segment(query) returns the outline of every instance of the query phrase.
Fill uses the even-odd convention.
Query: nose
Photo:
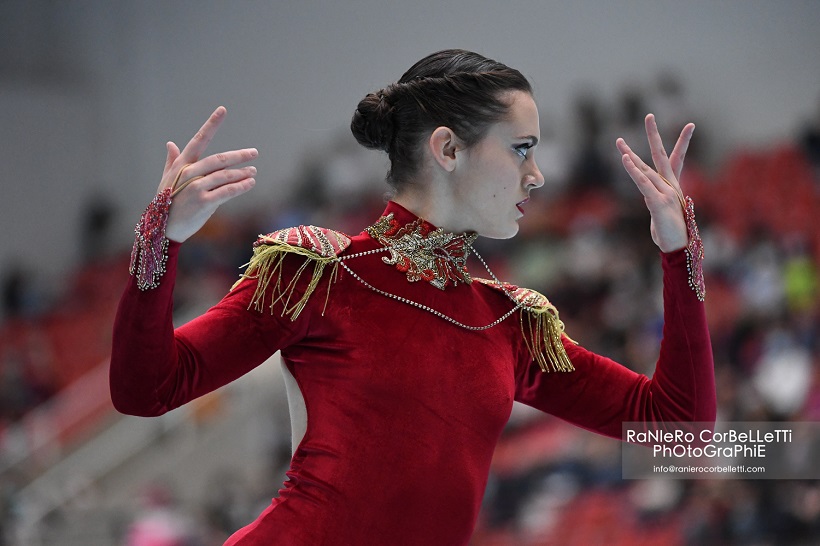
[[[529,189],[533,189],[538,188],[544,185],[545,181],[544,177],[534,160],[532,163],[532,169],[524,175],[524,185]]]

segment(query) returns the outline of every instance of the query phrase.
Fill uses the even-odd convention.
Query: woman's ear
[[[455,168],[456,164],[456,153],[461,147],[458,139],[453,131],[449,128],[444,126],[440,126],[433,131],[428,140],[428,147],[431,155],[439,166],[448,172],[452,172]]]

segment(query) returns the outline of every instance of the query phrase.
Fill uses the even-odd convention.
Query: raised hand
[[[648,114],[645,120],[646,131],[655,168],[654,170],[635,154],[622,138],[617,139],[616,146],[621,153],[624,167],[643,195],[651,216],[650,229],[653,240],[662,252],[671,252],[685,247],[688,242],[687,226],[684,217],[684,199],[679,182],[686,152],[694,130],[694,124],[688,124],[683,128],[671,154],[667,156],[653,114]]]
[[[170,210],[165,235],[169,240],[181,242],[189,238],[200,229],[220,205],[250,190],[255,184],[256,168],[252,166],[236,167],[257,157],[259,152],[254,148],[227,151],[201,158],[225,117],[226,109],[220,105],[181,151],[173,142],[167,142],[167,157],[158,192],[173,187],[173,200]]]

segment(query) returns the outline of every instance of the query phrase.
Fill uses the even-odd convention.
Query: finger
[[[167,173],[171,166],[174,162],[180,155],[180,151],[174,142],[170,141],[166,143],[167,155],[163,173]]]
[[[634,173],[639,173],[648,182],[652,184],[660,191],[665,184],[655,171],[644,162],[626,143],[621,137],[615,142],[622,155],[629,159],[629,165],[623,163],[627,171],[636,183],[640,181],[635,179]],[[634,171],[630,169],[630,165],[636,170]],[[622,161],[625,159],[622,156]]]
[[[228,169],[217,171],[201,178],[197,183],[200,190],[208,192],[212,192],[217,189],[225,185],[235,183],[247,178],[253,178],[257,173],[257,169],[253,165],[239,169]]]
[[[209,192],[208,196],[211,201],[219,206],[232,199],[247,192],[255,186],[255,178],[251,177],[246,177],[234,182],[228,183],[220,186]]]
[[[157,189],[158,193],[171,186],[174,175],[170,174],[174,169],[174,165],[180,154],[179,148],[172,142],[170,141],[166,143],[166,161],[163,170],[163,174]]]
[[[247,149],[234,150],[226,152],[217,153],[202,159],[192,164],[185,169],[185,177],[206,176],[212,173],[255,159],[258,155],[258,150],[255,148],[245,148]]]
[[[626,153],[622,155],[622,162],[627,172],[640,191],[646,199],[654,199],[658,197],[659,190],[657,185],[648,177],[639,165],[637,165],[634,159],[635,155]]]
[[[174,197],[180,193],[189,186],[194,185],[198,191],[206,193],[214,190],[224,185],[234,183],[255,176],[257,172],[256,166],[248,166],[240,169],[222,169],[204,176],[200,175],[190,176],[187,170],[184,179],[176,187],[170,197]]]
[[[619,138],[617,139],[616,140],[616,146],[623,156],[623,154],[628,154],[633,153],[631,149],[628,145],[623,138]]]
[[[653,162],[657,171],[668,179],[674,177],[674,173],[672,169],[660,135],[654,115],[650,113],[645,117],[645,125],[647,137],[649,144]]]
[[[643,195],[648,198],[655,198],[669,195],[670,191],[685,209],[685,204],[683,195],[676,181],[668,179],[658,173],[641,160],[628,146],[622,138],[615,142],[621,151],[622,149],[622,160],[628,173],[633,180],[638,186]],[[654,193],[650,190],[650,186],[655,189]]]
[[[680,181],[680,177],[682,170],[686,153],[694,131],[695,127],[694,123],[689,123],[683,128],[674,148],[670,156],[670,164],[676,180]]]
[[[186,163],[193,163],[199,159],[213,138],[219,127],[225,118],[226,110],[223,106],[219,106],[186,145],[182,151],[181,155]]]

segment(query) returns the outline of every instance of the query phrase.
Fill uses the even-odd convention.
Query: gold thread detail
[[[544,295],[536,291],[485,279],[474,278],[476,281],[503,292],[522,309],[520,316],[521,331],[526,345],[533,359],[544,372],[554,371],[559,372],[570,372],[575,370],[567,354],[561,338],[566,337],[571,343],[578,344],[564,333],[564,323],[560,320],[558,311]]]

